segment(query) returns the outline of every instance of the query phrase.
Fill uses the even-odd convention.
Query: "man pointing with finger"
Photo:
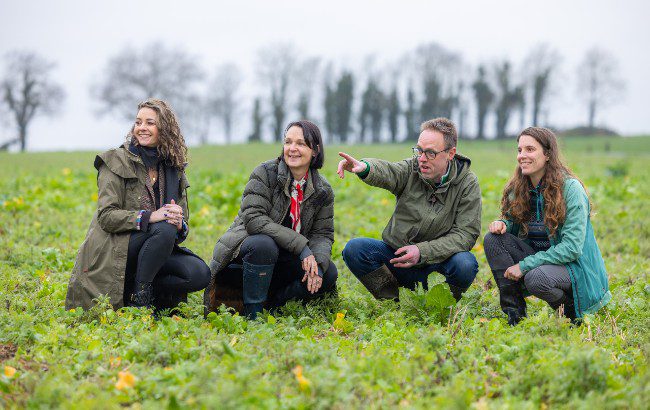
[[[472,283],[478,270],[476,258],[469,252],[479,236],[481,227],[481,192],[476,175],[470,171],[470,160],[456,152],[457,132],[453,123],[444,117],[423,122],[417,144],[413,149],[413,158],[391,163],[380,159],[364,159],[360,161],[343,152],[338,154],[344,159],[339,162],[337,173],[343,179],[346,171],[354,173],[367,184],[386,189],[396,196],[395,210],[382,234],[382,240],[366,238],[354,238],[347,243],[343,251],[343,258],[348,267],[376,299],[398,299],[400,286],[413,289],[419,281],[427,290],[427,276],[435,271],[444,275],[456,300],[460,299],[462,294]]]

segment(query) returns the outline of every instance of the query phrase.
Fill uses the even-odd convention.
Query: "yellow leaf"
[[[71,169],[66,167],[62,169],[62,174],[65,176],[67,176],[71,174]]]
[[[302,374],[303,370],[302,366],[298,365],[292,370],[294,374],[301,390],[304,391],[309,390],[311,386],[311,382]]]
[[[121,362],[121,357],[117,356],[119,357],[110,357],[109,360],[109,364],[111,369],[115,368],[120,366]]]
[[[91,195],[91,199],[94,203],[95,202],[98,200],[98,193],[94,193]]]
[[[350,332],[353,328],[353,324],[345,319],[345,312],[339,312],[336,314],[336,318],[333,323],[333,326],[335,330],[340,331],[344,333]]]
[[[4,374],[7,378],[11,378],[15,375],[16,371],[17,370],[13,367],[9,366],[5,366],[4,369]]]
[[[119,390],[123,390],[127,388],[132,388],[135,384],[137,379],[132,373],[127,370],[118,372],[118,380],[115,384],[115,388]]]

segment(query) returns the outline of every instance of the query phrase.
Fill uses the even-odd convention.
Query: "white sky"
[[[140,47],[158,39],[172,47],[180,47],[195,55],[208,74],[220,63],[237,62],[246,72],[244,89],[254,90],[253,64],[258,49],[276,42],[294,42],[303,52],[357,68],[365,55],[374,54],[383,60],[395,59],[420,44],[433,41],[460,53],[469,63],[489,62],[506,57],[519,64],[533,44],[546,42],[559,50],[563,57],[563,77],[549,114],[550,122],[560,126],[570,126],[585,122],[586,114],[575,93],[575,67],[587,49],[596,45],[611,51],[620,61],[620,73],[627,85],[624,99],[604,112],[598,122],[628,134],[650,133],[650,114],[648,99],[650,92],[650,23],[650,2],[639,0],[624,1],[584,0],[534,2],[530,1],[375,1],[334,0],[319,2],[279,0],[269,1],[96,1],[0,0],[0,55],[15,49],[33,50],[58,64],[53,77],[66,89],[67,97],[63,114],[55,118],[38,118],[31,126],[28,148],[34,150],[102,149],[121,143],[130,124],[118,118],[95,118],[96,107],[89,97],[89,86],[101,72],[108,59],[126,46]],[[249,134],[249,112],[241,113],[239,134]],[[5,126],[0,129],[0,142],[10,138],[13,131]],[[250,106],[250,94],[244,104]],[[510,123],[519,123],[515,116]]]

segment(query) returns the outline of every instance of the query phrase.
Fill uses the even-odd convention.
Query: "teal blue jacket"
[[[552,264],[557,265],[564,265],[567,269],[571,278],[576,314],[578,318],[587,313],[594,313],[610,301],[611,295],[608,285],[608,278],[603,259],[595,238],[590,218],[590,206],[588,198],[583,186],[577,179],[567,178],[564,183],[563,194],[566,206],[566,218],[564,223],[558,228],[555,236],[550,238],[551,246],[548,250],[538,252],[523,259],[519,264],[521,270],[524,275],[529,271],[542,265]],[[510,220],[504,220],[509,234],[518,235],[520,230],[520,225]]]

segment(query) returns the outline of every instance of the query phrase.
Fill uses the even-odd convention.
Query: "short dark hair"
[[[313,122],[306,120],[300,120],[289,123],[284,130],[283,136],[285,136],[290,128],[296,126],[302,129],[304,138],[307,146],[316,152],[316,156],[311,161],[310,168],[315,169],[321,169],[324,163],[325,157],[323,142],[320,130]],[[282,161],[284,160],[283,155],[284,151],[282,150],[278,159]]]
[[[426,121],[422,123],[420,128],[420,132],[427,130],[437,131],[443,134],[445,145],[445,149],[449,149],[457,146],[458,134],[455,126],[453,122],[448,119],[443,117],[439,117]]]

